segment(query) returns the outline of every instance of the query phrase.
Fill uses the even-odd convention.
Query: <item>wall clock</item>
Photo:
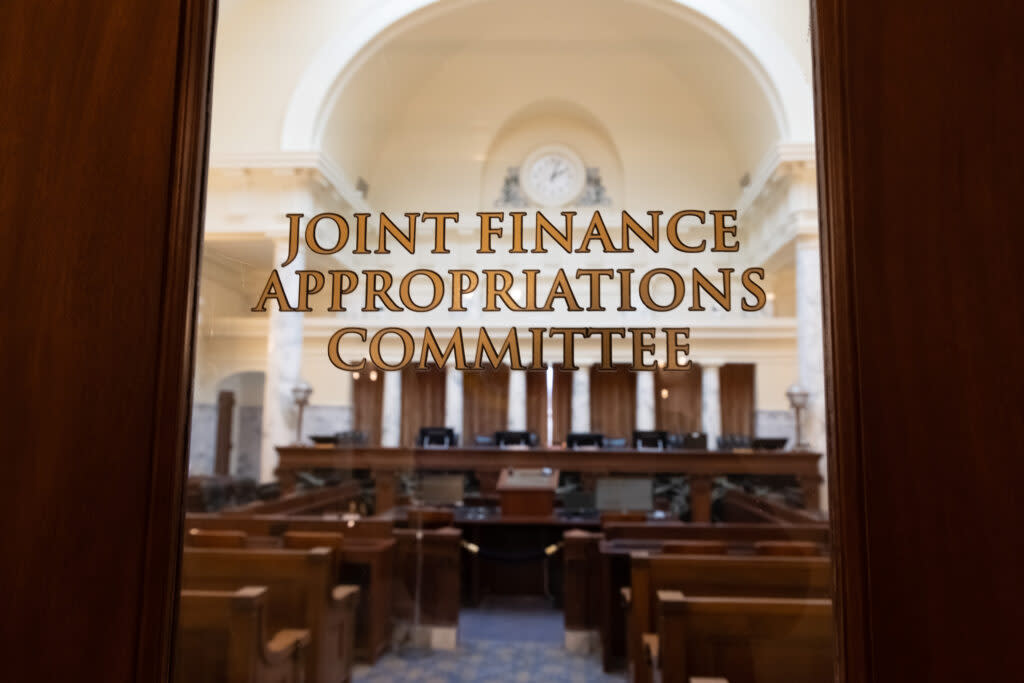
[[[520,181],[523,191],[532,202],[545,207],[563,206],[575,200],[581,195],[586,183],[586,169],[582,160],[574,151],[565,145],[553,144],[540,147],[531,152],[525,159],[520,169]]]

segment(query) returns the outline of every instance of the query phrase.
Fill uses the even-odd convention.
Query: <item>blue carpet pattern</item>
[[[383,656],[373,667],[357,666],[353,676],[355,683],[393,683],[411,681],[430,683],[480,682],[569,683],[614,682],[620,683],[625,680],[624,675],[604,674],[601,669],[600,657],[596,655],[581,656],[568,654],[560,645],[537,643],[509,643],[480,640],[461,641],[455,652],[427,652],[408,650]]]
[[[463,609],[460,613],[458,648],[452,652],[406,648],[384,654],[373,667],[356,666],[353,677],[355,683],[390,683],[412,681],[427,683],[479,682],[484,683],[516,682],[573,683],[623,682],[623,674],[603,674],[599,655],[572,655],[563,648],[564,632],[562,611],[551,608],[543,599],[489,599],[478,608]]]

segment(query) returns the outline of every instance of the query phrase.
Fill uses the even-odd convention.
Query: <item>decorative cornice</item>
[[[749,210],[757,204],[783,180],[801,170],[814,170],[816,160],[814,143],[779,143],[771,148],[751,175],[751,181],[741,194],[737,207],[741,212]]]
[[[355,212],[372,212],[369,204],[356,188],[354,183],[341,168],[328,157],[318,152],[287,151],[282,152],[259,154],[235,154],[218,156],[210,160],[210,174],[222,173],[226,175],[254,170],[278,170],[307,171],[326,188],[332,190]]]

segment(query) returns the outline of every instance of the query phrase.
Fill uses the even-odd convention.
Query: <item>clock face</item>
[[[549,145],[536,150],[528,156],[521,167],[520,178],[523,189],[528,197],[536,203],[547,207],[562,206],[576,199],[585,187],[585,168],[583,162],[572,150],[560,145]]]

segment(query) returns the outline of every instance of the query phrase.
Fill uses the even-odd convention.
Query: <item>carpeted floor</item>
[[[625,681],[624,676],[603,674],[599,655],[571,655],[564,650],[563,612],[548,607],[542,600],[511,600],[499,601],[491,599],[478,608],[461,610],[458,647],[452,652],[423,650],[408,648],[386,654],[373,667],[357,666],[354,675],[355,683],[390,683],[410,681],[429,683],[472,682],[522,682],[580,683]]]

